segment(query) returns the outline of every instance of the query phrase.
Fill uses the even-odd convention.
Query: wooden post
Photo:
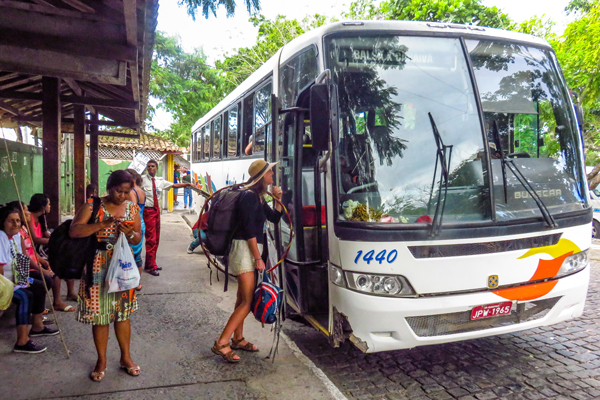
[[[166,160],[167,172],[167,176],[165,179],[168,181],[172,181],[174,178],[174,154],[168,154]],[[173,190],[176,189],[172,189],[167,192],[167,208],[169,212],[173,211],[174,204],[173,202],[174,198],[174,194]]]
[[[98,113],[91,113],[91,119],[92,123],[90,126],[90,144],[89,148],[90,166],[90,177],[91,183],[96,185],[98,188],[98,195],[104,191],[99,188],[99,168],[98,161],[99,163],[98,152]]]
[[[60,84],[58,78],[48,77],[42,77],[42,92],[43,132],[43,187],[44,193],[49,197],[51,204],[51,211],[47,216],[47,220],[49,228],[56,228],[60,223],[60,179],[61,175],[60,164],[60,147],[61,143],[60,136],[61,107],[60,100]]]
[[[85,189],[86,185],[85,145],[85,109],[83,105],[75,105],[74,108],[74,185],[75,209],[76,213],[80,206],[84,204],[86,199]]]

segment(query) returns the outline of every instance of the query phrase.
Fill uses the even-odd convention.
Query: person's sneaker
[[[29,335],[30,337],[43,336],[53,336],[59,334],[59,330],[58,329],[54,329],[47,326],[46,326],[40,331],[36,332],[32,330],[30,330]]]
[[[40,346],[36,345],[33,341],[29,340],[26,344],[21,346],[16,344],[15,345],[12,352],[27,353],[34,354],[43,352],[47,350],[47,348],[45,347]]]
[[[190,244],[187,249],[187,253],[190,254],[192,254],[194,251],[194,249],[192,249],[191,244]]]

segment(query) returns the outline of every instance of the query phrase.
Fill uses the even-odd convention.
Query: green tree
[[[350,11],[346,14],[346,18],[359,19],[381,19],[396,20],[429,21],[470,24],[506,29],[513,26],[513,21],[497,7],[488,7],[481,4],[482,0],[385,0],[377,7],[372,0],[358,0],[350,4]]]
[[[237,87],[257,69],[266,62],[282,47],[298,36],[309,30],[325,24],[329,21],[322,15],[317,14],[305,18],[301,23],[295,19],[287,19],[280,14],[273,20],[269,20],[261,15],[251,17],[250,21],[258,28],[258,32],[255,45],[250,47],[237,49],[233,54],[227,54],[224,60],[216,62],[216,67],[224,72],[224,83],[222,89],[227,94]]]
[[[587,108],[597,107],[600,96],[600,0],[589,3],[589,11],[585,11],[574,21],[568,25],[563,35],[552,42],[554,48],[570,88],[578,92],[578,100],[580,104]]]
[[[157,107],[171,113],[174,120],[169,129],[155,131],[160,135],[169,139],[181,146],[189,146],[191,126],[203,115],[216,105],[223,96],[221,85],[222,79],[219,73],[212,67],[206,64],[206,58],[200,49],[188,54],[184,51],[177,37],[170,37],[161,32],[157,31],[151,71],[150,90],[150,96],[161,100]],[[149,106],[148,126],[152,129],[155,110]]]
[[[600,0],[574,0],[565,8],[569,12],[575,14],[576,19],[569,24],[562,36],[549,39],[556,52],[568,85],[576,95],[574,97],[577,105],[582,106],[584,115],[583,126],[584,138],[587,156],[586,165],[594,166],[598,163],[600,148]],[[590,188],[594,190],[600,183],[600,164],[588,175]]]
[[[210,13],[211,14],[216,17],[216,11],[218,7],[222,6],[225,8],[228,17],[233,16],[235,11],[236,5],[235,0],[178,0],[178,5],[186,7],[188,14],[195,20],[197,12],[200,11],[205,18],[209,18]],[[260,11],[260,0],[244,0],[248,13],[251,14]]]

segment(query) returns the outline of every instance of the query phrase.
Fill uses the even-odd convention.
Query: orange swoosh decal
[[[554,258],[550,260],[539,259],[537,268],[533,275],[528,281],[534,281],[553,277],[557,274],[565,259],[569,256],[577,252],[581,251],[577,245],[568,239],[560,239],[556,245],[536,248],[531,249],[518,258],[521,259],[540,254],[547,254]],[[537,299],[549,293],[556,285],[559,281],[552,281],[536,284],[532,284],[513,288],[494,290],[492,292],[508,300],[516,300],[520,301]]]
[[[547,294],[555,287],[558,282],[557,280],[535,284],[528,285],[512,288],[496,290],[492,292],[506,299],[511,300],[524,301],[529,300],[533,300],[543,296]]]
[[[556,276],[562,264],[567,257],[573,254],[572,251],[552,260],[548,260],[540,259],[538,265],[537,269],[534,274],[528,281],[533,281],[537,280],[544,279]]]

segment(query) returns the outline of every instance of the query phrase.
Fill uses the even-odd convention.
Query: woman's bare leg
[[[73,279],[68,279],[67,281],[66,279],[67,285],[67,300],[72,301],[76,301],[78,300],[78,296],[76,292],[74,290],[74,284],[75,280]]]
[[[26,345],[30,338],[28,333],[29,329],[29,325],[19,325],[16,327],[17,333],[17,340],[16,344],[20,346]]]
[[[55,309],[60,311],[66,309],[64,308],[68,306],[66,302],[64,302],[61,298],[61,279],[59,279],[57,275],[53,279],[53,283],[52,288],[53,296],[54,302],[53,300],[53,305]]]
[[[237,337],[240,338],[243,336],[243,324],[245,319],[249,313],[252,297],[254,290],[254,272],[248,272],[238,276],[238,288],[236,306],[225,327],[221,335],[217,341],[218,345],[224,345],[229,343],[229,340],[235,332]],[[226,347],[221,350],[222,354],[228,352],[228,347]],[[239,360],[239,357],[234,358]]]
[[[43,320],[43,314],[32,314],[32,330],[36,332],[40,332],[44,329]]]
[[[130,353],[130,347],[131,329],[130,320],[125,320],[127,321],[115,322],[114,326],[117,339],[121,352],[121,357],[120,361],[121,365],[127,367],[131,368],[137,366],[132,360]]]
[[[102,372],[106,370],[107,362],[106,354],[107,352],[107,347],[109,332],[109,325],[94,325],[92,328],[95,347],[96,347],[98,357],[94,372]]]

